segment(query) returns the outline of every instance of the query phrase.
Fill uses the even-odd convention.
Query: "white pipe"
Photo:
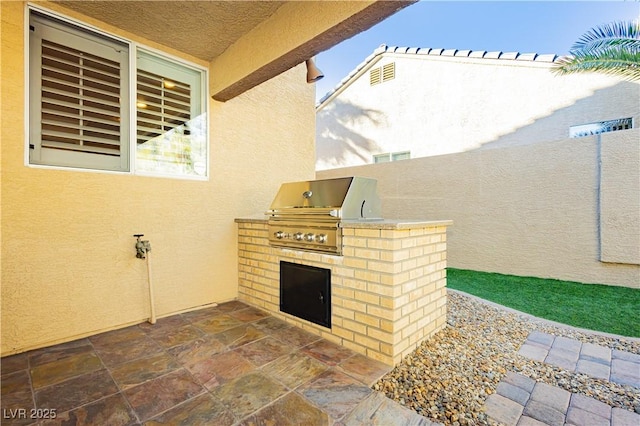
[[[152,279],[151,269],[150,256],[150,249],[146,253],[146,258],[148,278],[149,297],[150,307],[150,317],[148,321],[149,323],[154,324],[156,323],[156,319],[155,310],[153,290]]]

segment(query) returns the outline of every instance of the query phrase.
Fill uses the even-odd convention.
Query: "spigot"
[[[141,237],[145,236],[144,235],[144,234],[135,234],[132,236],[136,237],[136,242],[135,246],[136,252],[136,257],[140,259],[145,259],[146,257],[146,253],[150,251],[151,251],[150,242],[147,240],[141,240]]]

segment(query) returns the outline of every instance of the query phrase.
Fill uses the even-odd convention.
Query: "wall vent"
[[[370,71],[370,85],[372,86],[381,83],[381,68],[377,67],[379,68],[375,68]]]
[[[597,122],[574,126],[570,126],[570,138],[575,138],[589,136],[604,133],[623,130],[632,129],[633,127],[633,121],[631,117],[625,118],[605,121]]]
[[[384,82],[392,79],[395,78],[395,63],[391,63],[384,65],[382,68],[382,81]]]
[[[371,69],[369,74],[371,86],[394,79],[395,77],[395,62],[389,63],[381,67]]]

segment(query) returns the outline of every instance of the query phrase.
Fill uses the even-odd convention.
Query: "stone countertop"
[[[406,229],[439,226],[449,226],[453,224],[453,220],[421,220],[399,219],[384,219],[382,220],[344,220],[341,222],[343,228],[358,228],[381,229]],[[268,221],[268,218],[264,215],[257,214],[257,215],[234,219],[236,223],[264,223]]]
[[[358,228],[381,229],[407,229],[440,226],[449,226],[453,224],[453,220],[422,220],[400,219],[386,219],[382,220],[365,220],[361,221],[357,220],[345,220],[341,222],[343,228]]]

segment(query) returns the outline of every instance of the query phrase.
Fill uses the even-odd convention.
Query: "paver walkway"
[[[531,379],[522,375],[510,372],[499,383],[496,393],[489,396],[486,402],[486,412],[489,417],[503,424],[517,426],[568,425],[583,426],[636,426],[640,425],[640,415],[624,409],[612,407],[597,400]],[[532,332],[519,350],[519,354],[528,358],[592,377],[640,389],[640,355],[614,350],[601,346],[539,332]]]

